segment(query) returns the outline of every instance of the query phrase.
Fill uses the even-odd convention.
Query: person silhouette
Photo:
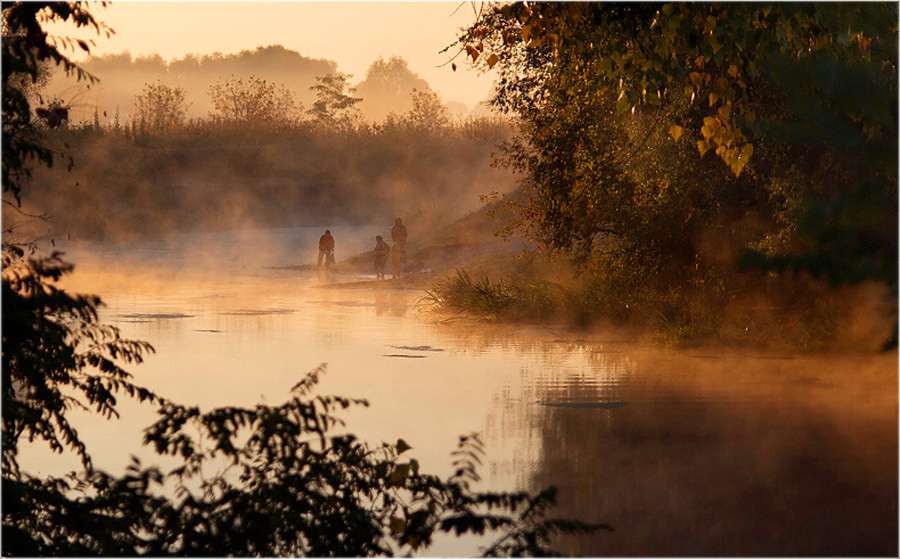
[[[407,228],[402,224],[402,220],[399,216],[391,229],[391,237],[393,242],[393,246],[391,252],[391,256],[393,272],[395,278],[399,276],[402,271],[406,258],[405,247],[408,235]]]
[[[376,245],[374,250],[375,254],[374,265],[375,263],[376,279],[383,280],[385,277],[385,266],[391,249],[389,245],[384,241],[382,235],[375,236],[376,241]]]
[[[326,230],[319,240],[317,264],[317,270],[321,267],[324,256],[326,267],[335,261],[333,254],[335,246],[335,242],[334,238],[329,230]]]

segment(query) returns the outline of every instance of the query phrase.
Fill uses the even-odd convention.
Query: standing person
[[[402,220],[398,216],[395,220],[394,226],[391,229],[391,237],[395,247],[398,247],[399,253],[398,257],[395,257],[392,250],[392,262],[394,266],[394,276],[396,277],[399,271],[401,271],[404,263],[405,263],[405,246],[408,234],[406,227],[402,224]],[[400,259],[395,263],[395,258]]]
[[[391,249],[389,245],[384,241],[382,235],[375,236],[376,241],[375,252],[375,262],[374,260],[376,275],[376,279],[383,280],[385,277],[384,271],[386,262]]]
[[[399,243],[395,242],[391,247],[391,252],[392,274],[394,279],[400,277],[402,272],[403,256],[403,249]]]
[[[321,267],[323,256],[325,257],[326,267],[335,260],[334,259],[333,253],[335,245],[335,240],[331,234],[330,230],[326,230],[324,234],[319,238],[317,265],[317,270]]]
[[[401,248],[405,248],[405,246],[407,239],[407,231],[406,227],[402,224],[402,220],[399,217],[395,219],[394,225],[391,229],[391,233],[392,241],[399,244]]]

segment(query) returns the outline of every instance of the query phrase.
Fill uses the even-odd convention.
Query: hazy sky
[[[114,29],[116,33],[109,39],[96,36],[92,55],[129,51],[135,56],[157,53],[167,60],[188,54],[233,53],[261,46],[280,44],[305,56],[335,60],[342,72],[353,74],[353,83],[359,83],[373,59],[398,55],[407,60],[410,68],[428,81],[441,95],[444,101],[458,101],[472,106],[488,97],[493,75],[479,75],[458,58],[459,68],[454,73],[448,65],[437,67],[448,60],[448,54],[437,53],[453,41],[458,30],[475,20],[471,2],[131,2],[115,1],[105,9],[96,4],[91,4],[96,17]],[[69,27],[55,32],[74,35]]]

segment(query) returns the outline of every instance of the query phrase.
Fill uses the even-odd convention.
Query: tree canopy
[[[458,49],[477,66],[498,72],[495,107],[521,117],[522,137],[508,149],[508,163],[522,171],[529,202],[518,207],[522,222],[550,247],[576,252],[584,260],[595,251],[623,250],[632,255],[646,253],[645,264],[672,253],[684,267],[695,266],[699,236],[726,215],[733,219],[752,214],[769,224],[754,235],[739,233],[738,244],[749,253],[743,262],[772,267],[803,269],[838,282],[880,278],[896,286],[897,104],[897,9],[895,4],[641,3],[517,3],[489,6],[457,42]],[[708,159],[711,151],[721,170]]]

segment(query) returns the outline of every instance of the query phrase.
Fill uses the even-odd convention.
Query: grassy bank
[[[422,300],[422,307],[440,316],[462,316],[473,320],[540,323],[583,330],[626,329],[641,339],[665,346],[688,347],[710,344],[795,351],[850,350],[878,350],[891,335],[894,322],[894,307],[884,287],[874,283],[836,289],[806,277],[736,277],[727,282],[719,278],[697,278],[688,285],[674,284],[666,287],[619,270],[575,271],[561,259],[538,255],[523,255],[507,263],[505,271],[499,273],[479,265],[444,275],[433,283]]]

